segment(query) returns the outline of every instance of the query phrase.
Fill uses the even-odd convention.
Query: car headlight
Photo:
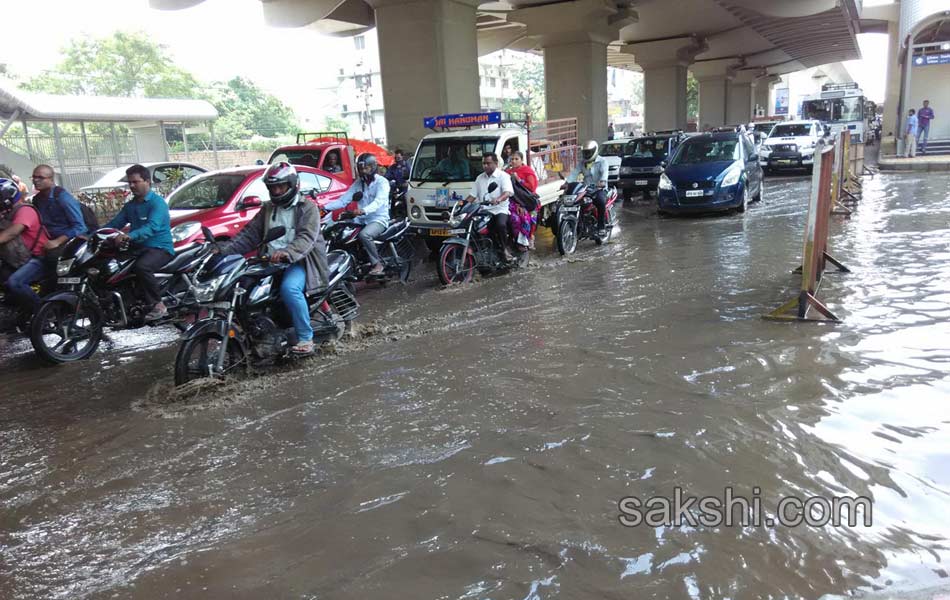
[[[73,257],[68,259],[60,259],[57,263],[56,268],[56,272],[57,276],[64,276],[68,275],[71,270],[75,260]]]
[[[189,221],[175,226],[171,230],[172,239],[175,244],[186,240],[196,234],[201,230],[201,224],[197,222],[193,222]]]
[[[621,166],[619,172],[622,175],[628,175],[633,174],[633,168],[631,167],[627,167]]]
[[[415,205],[410,208],[410,215],[413,220],[420,220],[422,217],[422,211],[420,207]]]
[[[672,182],[666,174],[662,174],[659,181],[658,188],[664,190],[672,190],[673,186]]]
[[[734,185],[738,183],[742,173],[742,169],[732,169],[726,173],[721,182],[721,186],[725,187]]]
[[[197,301],[200,303],[208,303],[213,301],[218,287],[228,276],[228,274],[224,274],[215,277],[205,282],[196,285],[194,289],[194,293]]]

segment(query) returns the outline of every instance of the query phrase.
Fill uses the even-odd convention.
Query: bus
[[[850,130],[853,142],[865,142],[867,137],[866,98],[857,83],[844,83],[842,84],[823,84],[821,93],[806,98],[802,103],[801,115],[803,120],[816,119],[829,126],[833,133]]]

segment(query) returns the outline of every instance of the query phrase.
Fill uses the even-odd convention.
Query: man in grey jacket
[[[263,180],[269,192],[271,202],[266,204],[233,241],[221,246],[220,254],[245,254],[257,248],[271,228],[285,227],[285,235],[269,243],[267,249],[272,263],[287,262],[292,265],[284,271],[281,286],[281,297],[291,315],[298,342],[291,350],[296,354],[308,354],[314,352],[313,335],[306,295],[327,286],[329,271],[326,252],[326,244],[322,236],[318,206],[299,195],[299,178],[295,168],[286,162],[272,164],[265,172]]]

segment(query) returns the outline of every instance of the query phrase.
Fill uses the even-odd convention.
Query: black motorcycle
[[[57,290],[44,298],[33,316],[30,327],[30,337],[35,353],[55,365],[89,358],[99,346],[104,328],[129,329],[175,323],[184,328],[179,321],[194,320],[199,313],[194,292],[194,276],[211,256],[212,233],[204,228],[205,242],[193,244],[181,250],[156,274],[161,292],[161,300],[168,309],[168,316],[146,324],[145,315],[152,309],[140,297],[138,281],[133,271],[136,255],[129,252],[128,243],[120,244],[115,240],[121,232],[115,229],[100,229],[88,239],[80,236],[67,242],[56,266]]]
[[[298,343],[291,318],[280,296],[280,282],[282,274],[290,264],[271,264],[267,256],[246,259],[240,256],[229,256],[217,262],[196,286],[196,295],[202,307],[212,315],[195,323],[183,335],[175,361],[175,384],[180,385],[199,378],[217,378],[246,373],[250,368],[262,366],[291,356],[291,348]],[[329,284],[325,289],[307,297],[315,343],[338,339],[350,328],[359,311],[359,305],[353,294],[352,283],[355,279],[353,258],[344,251],[328,252]],[[261,247],[285,234],[282,226],[269,230]]]
[[[599,190],[594,186],[585,186],[580,182],[565,183],[563,194],[559,198],[556,208],[556,241],[558,250],[561,256],[574,253],[579,240],[590,239],[597,245],[609,242],[612,236],[613,228],[616,223],[616,210],[615,205],[618,195],[616,189],[612,187],[606,190],[606,212],[605,226],[606,234],[602,239],[598,234],[597,219],[598,212],[592,201]]]
[[[439,278],[443,285],[454,283],[466,283],[472,281],[475,269],[484,275],[526,266],[529,259],[529,250],[518,247],[513,252],[515,258],[511,261],[506,261],[503,248],[498,248],[490,234],[489,225],[493,215],[485,209],[492,203],[482,201],[455,205],[450,213],[445,213],[444,218],[450,226],[450,236],[442,244],[439,255],[437,269]],[[493,192],[498,186],[494,183],[490,183],[488,193]]]
[[[385,271],[376,277],[368,275],[373,266],[362,243],[358,237],[364,226],[351,220],[345,219],[328,225],[324,231],[329,250],[340,250],[348,253],[356,260],[355,276],[357,280],[373,280],[382,283],[394,279],[406,283],[410,275],[414,253],[413,246],[408,236],[410,222],[405,218],[391,220],[388,228],[377,237],[375,243]],[[342,217],[349,217],[348,213],[342,213]]]

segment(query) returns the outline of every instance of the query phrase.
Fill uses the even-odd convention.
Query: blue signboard
[[[915,67],[936,65],[945,64],[950,64],[950,52],[942,52],[944,53],[934,54],[918,55],[913,58],[913,63]]]
[[[428,128],[465,127],[492,124],[496,124],[501,122],[501,112],[488,112],[486,113],[468,113],[427,117],[424,118],[424,127]]]

